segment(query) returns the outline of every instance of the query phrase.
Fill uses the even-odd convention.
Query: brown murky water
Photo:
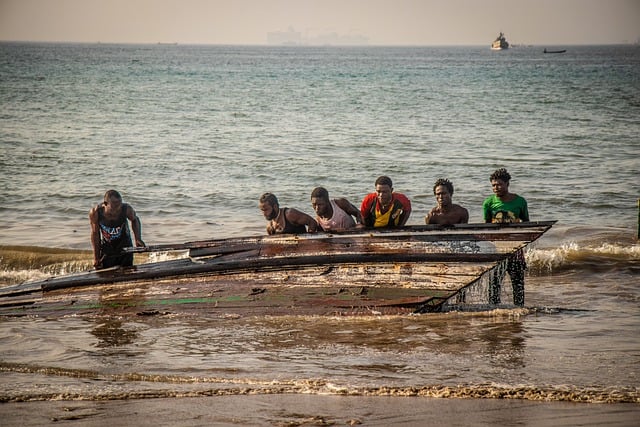
[[[594,410],[591,402],[624,407],[617,415],[628,422],[640,406],[639,379],[640,345],[636,331],[640,330],[637,246],[608,243],[557,246],[553,234],[528,254],[527,308],[506,308],[407,316],[324,317],[316,316],[229,316],[159,312],[149,316],[113,316],[106,312],[84,316],[0,318],[0,401],[0,411],[9,415],[29,411],[16,402],[49,402],[45,411],[62,420],[85,412],[98,414],[79,417],[88,423],[110,417],[116,402],[125,402],[130,411],[150,414],[165,405],[182,409],[201,405],[204,399],[216,408],[216,422],[287,425],[322,425],[320,419],[346,422],[352,419],[382,424],[386,413],[403,423],[417,423],[432,410],[433,398],[444,398],[459,411],[468,404],[482,412],[495,408],[527,417],[543,407],[494,402],[503,399],[531,402],[571,402],[585,404],[577,409],[579,416],[608,413],[606,409]],[[326,411],[292,410],[301,418],[275,410],[270,401],[285,404],[326,407]],[[231,411],[228,407],[241,406],[244,396],[251,414]],[[492,402],[472,404],[458,398],[475,398]],[[390,409],[404,407],[417,409],[413,415]],[[59,408],[68,406],[76,408],[61,414]],[[358,406],[358,411],[344,410],[344,406]],[[570,409],[561,405],[553,407],[562,412]],[[391,406],[384,398],[397,398]],[[195,418],[186,425],[199,424]]]

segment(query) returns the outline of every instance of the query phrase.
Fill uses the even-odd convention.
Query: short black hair
[[[328,200],[329,198],[329,194],[327,190],[323,187],[317,187],[312,191],[311,196],[311,198],[320,198]]]
[[[279,205],[277,197],[273,194],[268,192],[263,194],[262,195],[259,200],[260,203],[267,203],[272,206]]]
[[[376,180],[375,182],[375,186],[380,185],[387,185],[390,187],[392,187],[392,181],[390,177],[386,176],[379,176]]]
[[[501,180],[505,182],[509,182],[511,178],[511,176],[508,172],[506,168],[500,168],[496,170],[495,170],[491,176],[490,177],[490,181],[497,180]]]
[[[122,197],[120,193],[117,191],[113,189],[111,189],[107,191],[104,196],[104,203],[107,204],[110,198],[115,198],[118,200],[122,201]]]
[[[433,187],[433,192],[435,196],[436,190],[437,186],[445,186],[448,190],[451,195],[453,195],[454,191],[454,187],[452,183],[452,182],[445,178],[441,178],[437,180],[436,181]]]

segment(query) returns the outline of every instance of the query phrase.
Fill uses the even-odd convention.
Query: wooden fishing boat
[[[556,54],[565,53],[566,51],[566,49],[560,50],[548,50],[545,48],[543,52],[543,53],[548,54]]]
[[[464,224],[446,227],[430,225],[406,227],[394,230],[359,230],[328,234],[282,235],[210,240],[127,249],[131,252],[153,251],[163,252],[189,251],[189,256],[172,260],[51,277],[45,280],[14,285],[0,289],[0,316],[46,316],[108,314],[148,315],[152,314],[263,315],[297,314],[334,315],[418,313],[438,311],[448,304],[464,302],[491,270],[508,257],[537,239],[553,225],[555,221],[509,224]],[[479,303],[486,303],[487,297],[481,293],[477,298]]]

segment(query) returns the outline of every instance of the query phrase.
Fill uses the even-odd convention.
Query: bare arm
[[[352,204],[345,198],[337,198],[339,199],[334,199],[335,203],[348,214],[355,217],[357,227],[364,227],[364,220],[361,211]]]
[[[403,212],[401,216],[400,222],[399,222],[398,226],[404,226],[406,223],[409,217],[409,215],[407,212]]]
[[[467,209],[461,206],[460,205],[461,213],[460,223],[465,224],[467,224],[469,219],[469,214]]]
[[[431,208],[433,209],[425,216],[425,223],[428,224],[432,224],[435,222],[432,222],[433,220],[434,215],[437,208],[436,206],[435,208]]]
[[[91,243],[93,251],[94,257],[94,262],[93,264],[95,268],[100,268],[102,263],[102,256],[100,246],[101,241],[100,236],[99,220],[98,211],[98,206],[96,206],[90,210],[89,216],[91,228]]]
[[[294,224],[301,225],[306,225],[308,233],[313,233],[317,232],[319,227],[315,219],[308,215],[294,208],[288,208],[285,213],[288,221]]]
[[[141,222],[134,209],[129,204],[127,207],[127,214],[126,212],[127,218],[131,221],[135,242],[135,246],[147,246],[144,242],[141,237]]]

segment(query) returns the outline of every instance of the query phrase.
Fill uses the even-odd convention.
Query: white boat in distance
[[[500,32],[498,37],[494,40],[491,46],[492,51],[493,50],[502,50],[507,49],[509,48],[509,44],[506,39],[503,33],[501,32]]]

